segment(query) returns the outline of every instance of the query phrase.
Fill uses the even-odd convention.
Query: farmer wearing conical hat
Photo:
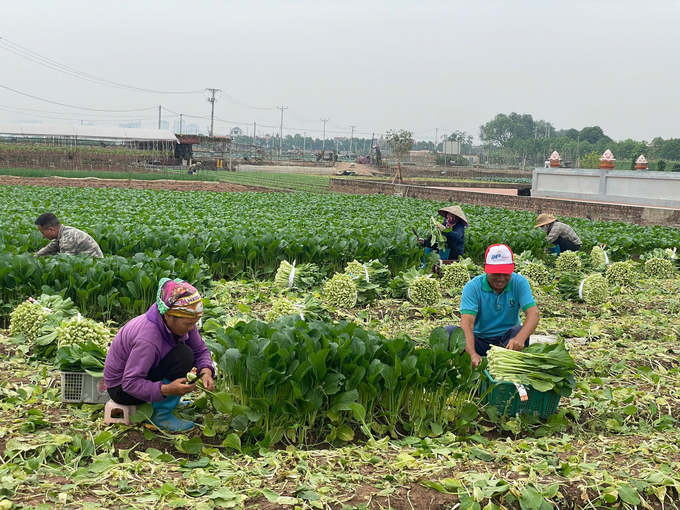
[[[582,243],[579,237],[571,227],[559,221],[551,214],[542,213],[537,218],[535,228],[541,228],[546,234],[548,244],[554,244],[555,247],[545,250],[559,255],[562,251],[577,251],[581,250]]]
[[[203,301],[196,288],[183,280],[164,278],[159,283],[157,300],[144,315],[135,318],[123,326],[115,337],[106,357],[104,369],[104,377],[111,400],[122,405],[138,405],[150,401],[154,409],[151,420],[154,425],[173,432],[188,431],[194,427],[194,423],[174,416],[173,411],[182,396],[196,390],[196,381],[189,384],[185,375],[195,367],[204,387],[210,391],[214,391],[213,370],[211,354],[201,337],[196,326],[203,313]]]
[[[446,239],[448,252],[438,249],[441,259],[457,260],[464,253],[465,243],[465,228],[469,226],[464,212],[460,206],[450,206],[441,209],[437,212],[444,218],[441,230]],[[432,246],[430,239],[418,238],[418,243],[424,246],[426,254],[433,250],[437,250],[437,246]]]

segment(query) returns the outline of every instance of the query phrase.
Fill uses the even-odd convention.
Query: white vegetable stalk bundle
[[[559,271],[578,271],[581,267],[581,262],[580,258],[576,252],[570,251],[561,252],[556,261],[556,269]]]
[[[651,258],[645,262],[645,272],[648,278],[669,279],[674,277],[674,266],[672,261],[668,259],[656,258]]]
[[[549,269],[545,265],[538,263],[528,262],[525,267],[521,270],[520,274],[533,281],[540,286],[546,286],[550,284],[552,279],[552,276]]]
[[[627,261],[625,262],[615,262],[606,270],[605,277],[610,285],[630,285],[634,279],[634,272],[632,264]]]
[[[110,331],[105,325],[78,315],[67,321],[62,321],[60,325],[56,330],[57,336],[58,348],[79,344],[85,344],[91,342],[106,351],[108,350],[112,336]]]
[[[588,277],[581,282],[579,290],[579,296],[586,304],[593,305],[598,305],[607,301],[608,297],[608,287],[607,280],[599,273]]]
[[[445,289],[461,288],[465,286],[470,279],[469,273],[466,267],[456,263],[442,266],[442,276],[440,282],[440,286]]]
[[[306,263],[297,265],[295,260],[292,265],[286,261],[282,261],[276,273],[274,281],[276,286],[283,289],[290,288],[299,288],[310,289],[318,282],[319,274],[319,270],[317,264]]]
[[[18,335],[23,334],[28,342],[34,342],[40,335],[40,330],[47,317],[49,312],[42,307],[38,302],[28,300],[18,305],[10,315],[10,329],[9,333],[12,337]]]
[[[595,268],[599,267],[603,265],[609,264],[608,256],[602,247],[598,246],[593,246],[590,254],[592,267]]]
[[[357,286],[351,275],[344,273],[335,273],[333,277],[325,284],[323,292],[324,298],[329,305],[338,308],[351,308],[356,305],[358,297]]]
[[[374,259],[364,264],[363,264],[355,260],[348,263],[345,269],[345,273],[351,274],[354,277],[359,277],[367,283],[375,284],[381,288],[385,288],[389,285],[391,278],[391,273],[379,260]]]
[[[441,295],[438,282],[429,276],[419,276],[413,280],[408,289],[408,296],[410,301],[414,304],[420,306],[428,306],[433,305],[440,301]]]

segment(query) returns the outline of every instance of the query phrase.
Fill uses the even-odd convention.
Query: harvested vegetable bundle
[[[292,265],[286,261],[282,261],[276,273],[274,281],[277,287],[282,288],[289,288],[310,289],[320,282],[321,276],[318,266],[312,263],[305,263],[296,266],[296,260]]]
[[[358,304],[366,304],[374,301],[382,293],[382,289],[388,285],[392,274],[377,260],[373,260],[367,264],[363,265],[356,261],[350,262],[345,269],[345,274],[349,275],[354,281],[357,288],[357,292],[358,296],[357,301]]]
[[[554,391],[562,396],[569,396],[575,385],[573,374],[575,366],[574,360],[566,349],[564,340],[553,344],[538,343],[531,345],[520,352],[496,346],[492,346],[487,355],[488,365],[487,369],[490,375],[497,381],[506,381],[530,386],[540,392]]]
[[[410,284],[417,278],[429,274],[414,267],[400,273],[394,278],[390,284],[390,287],[392,295],[395,299],[404,299],[408,297],[408,291]]]
[[[103,371],[107,350],[94,343],[89,342],[70,345],[65,345],[59,348],[56,353],[55,364],[59,370],[67,372],[85,372],[94,377],[103,377]]]
[[[600,273],[594,274],[588,277],[581,283],[579,295],[584,302],[591,305],[598,305],[604,303],[608,298],[608,287],[607,280]]]
[[[459,264],[455,263],[442,266],[441,270],[442,272],[442,276],[440,282],[440,286],[445,289],[460,288],[464,287],[470,279],[469,273],[466,267]]]
[[[79,315],[67,321],[62,321],[59,327],[56,329],[58,348],[71,345],[92,343],[107,352],[112,336],[110,330],[104,325],[90,319],[83,318]]]
[[[670,259],[652,258],[645,262],[645,272],[648,277],[652,278],[669,279],[674,277],[674,267],[673,263]]]
[[[630,285],[634,279],[634,272],[632,264],[627,261],[623,262],[615,262],[606,270],[605,277],[610,285]]]
[[[362,264],[356,260],[348,263],[345,269],[345,273],[350,273],[353,277],[358,276],[364,279],[368,283],[376,284],[379,288],[387,288],[391,280],[391,274],[388,268],[383,265],[379,260],[374,259],[364,264]]]
[[[292,301],[286,298],[282,298],[274,300],[273,305],[271,311],[267,314],[266,318],[267,322],[272,322],[281,317],[286,315],[290,315],[299,314]]]
[[[331,306],[338,308],[351,308],[355,306],[358,298],[357,287],[354,279],[349,274],[343,273],[335,273],[333,277],[325,284],[323,292],[324,297]]]
[[[37,301],[25,301],[18,305],[10,315],[10,328],[9,332],[10,336],[14,336],[23,334],[28,342],[32,342],[40,336],[40,330],[48,314],[48,313]]]
[[[557,287],[560,294],[563,299],[569,299],[575,301],[580,300],[579,293],[580,286],[585,277],[584,273],[569,271],[565,271],[560,273]]]
[[[284,298],[278,299],[273,302],[273,308],[268,314],[266,320],[271,323],[280,317],[287,315],[299,315],[302,321],[313,321],[320,320],[325,321],[330,320],[330,317],[319,301],[314,298],[310,293],[304,299],[299,300]]]
[[[596,268],[609,263],[609,260],[607,255],[603,248],[599,246],[593,246],[590,255],[592,268]]]
[[[426,306],[436,304],[441,298],[441,294],[439,290],[438,280],[432,279],[429,275],[416,277],[409,286],[408,293],[409,300],[416,305],[421,306]]]
[[[581,261],[579,256],[576,252],[570,251],[561,252],[556,261],[556,269],[559,271],[578,271],[581,267]]]
[[[546,286],[550,284],[552,280],[552,276],[549,269],[544,265],[540,263],[528,262],[520,272],[524,276],[528,279],[530,279],[540,286]]]
[[[436,246],[438,250],[443,251],[448,249],[446,237],[444,236],[443,232],[450,232],[452,229],[446,229],[442,223],[438,219],[434,217],[430,217],[430,233],[431,235],[430,244],[433,248]]]

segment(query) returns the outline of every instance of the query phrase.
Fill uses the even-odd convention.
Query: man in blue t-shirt
[[[477,277],[468,282],[463,289],[460,309],[461,317],[461,326],[466,336],[466,350],[471,356],[473,369],[481,362],[481,357],[485,356],[491,345],[501,346],[518,351],[528,345],[529,337],[535,330],[540,319],[538,308],[532,294],[527,278],[514,272],[514,260],[512,252],[509,247],[503,244],[488,246],[485,258],[485,274]],[[520,310],[525,312],[526,316],[523,326],[520,319]],[[457,326],[448,326],[447,329],[450,335]]]

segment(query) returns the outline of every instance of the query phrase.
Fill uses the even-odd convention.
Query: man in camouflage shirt
[[[54,213],[47,212],[40,215],[35,222],[43,237],[51,241],[49,244],[34,254],[35,257],[39,257],[61,253],[69,255],[74,255],[85,254],[97,258],[103,258],[103,253],[95,240],[88,234],[80,230],[73,227],[62,225]]]

